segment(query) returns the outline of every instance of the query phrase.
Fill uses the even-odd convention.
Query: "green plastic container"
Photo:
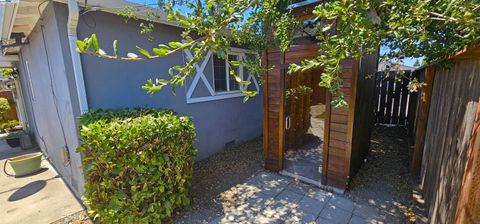
[[[41,166],[41,161],[42,153],[31,153],[33,154],[28,154],[15,157],[8,159],[8,162],[14,171],[15,172],[15,176],[22,176],[26,175],[31,174],[40,170]]]

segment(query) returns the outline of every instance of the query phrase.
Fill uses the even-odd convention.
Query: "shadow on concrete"
[[[38,192],[43,189],[46,185],[47,182],[44,180],[39,180],[30,183],[20,188],[13,193],[7,200],[11,202],[20,200],[30,196]]]

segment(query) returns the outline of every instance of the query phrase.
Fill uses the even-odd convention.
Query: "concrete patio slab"
[[[322,211],[320,214],[320,217],[327,219],[335,223],[342,224],[347,224],[350,220],[352,216],[352,212],[343,209],[335,206],[333,204],[329,203]]]
[[[40,223],[51,223],[70,215],[84,210],[80,203],[61,179],[46,159],[42,158],[42,169],[38,172],[34,174],[22,177],[7,176],[2,170],[0,177],[0,223],[5,224],[10,224],[27,223],[31,224]],[[6,159],[16,156],[29,153],[37,152],[39,150],[22,150],[18,148],[10,148],[4,144],[0,144],[0,164],[3,166]],[[11,167],[7,164],[7,172],[13,173]]]
[[[353,223],[384,223],[374,208],[367,205],[357,205],[349,199],[341,195],[334,194],[312,186],[296,182],[292,179],[286,178],[278,174],[266,171],[262,171],[249,180],[230,189],[223,193],[223,195],[228,195],[230,199],[237,198],[236,203],[225,203],[223,207],[223,213],[209,223],[320,223],[326,224],[331,223],[340,223],[344,224]]]

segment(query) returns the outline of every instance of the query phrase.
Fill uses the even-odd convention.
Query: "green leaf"
[[[155,55],[162,57],[166,55],[170,52],[170,50],[166,48],[153,48],[152,50]]]
[[[243,82],[242,81],[242,80],[239,76],[235,75],[234,74],[235,81],[239,83]]]
[[[91,39],[90,37],[91,41],[91,42],[96,53],[100,48],[99,47],[99,45],[98,40],[96,34],[92,34]]]
[[[183,27],[187,27],[190,26],[190,22],[189,22],[185,20],[179,20],[180,25],[185,26]]]
[[[212,11],[214,10],[214,6],[215,2],[214,0],[207,0],[207,10]]]
[[[95,165],[93,164],[87,164],[86,163],[85,168],[87,171],[91,171],[95,169]]]
[[[235,67],[239,67],[240,66],[240,62],[238,61],[229,61],[230,65],[231,65]]]
[[[168,43],[170,47],[175,48],[175,49],[178,48],[182,47],[183,44],[179,42],[170,42]]]
[[[86,45],[83,41],[79,40],[76,41],[78,51],[80,52],[84,52],[85,51],[85,47]]]
[[[151,56],[149,52],[148,51],[137,46],[136,47],[137,49],[139,53],[140,53],[146,57],[149,58],[151,58]]]
[[[85,38],[84,41],[85,45],[86,43],[85,50],[87,51],[91,48],[92,42],[91,38]]]
[[[114,56],[117,57],[118,57],[118,41],[116,40],[114,40],[113,43]]]
[[[244,89],[243,91],[242,89],[242,93],[247,96],[250,97],[252,97],[256,95],[258,93],[255,91],[249,91]]]

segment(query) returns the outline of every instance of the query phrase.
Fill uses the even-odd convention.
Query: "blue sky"
[[[140,4],[152,5],[152,6],[158,3],[158,0],[129,0],[127,1],[134,2]],[[417,58],[406,58],[403,60],[403,64],[410,66],[414,66],[413,65],[417,59]],[[422,62],[422,58],[418,58],[419,62],[421,63]]]
[[[403,63],[404,65],[413,66],[415,62],[417,59],[417,58],[406,58],[405,60],[404,58],[404,63]],[[422,63],[422,59],[420,58],[418,58],[419,63],[421,64]]]

